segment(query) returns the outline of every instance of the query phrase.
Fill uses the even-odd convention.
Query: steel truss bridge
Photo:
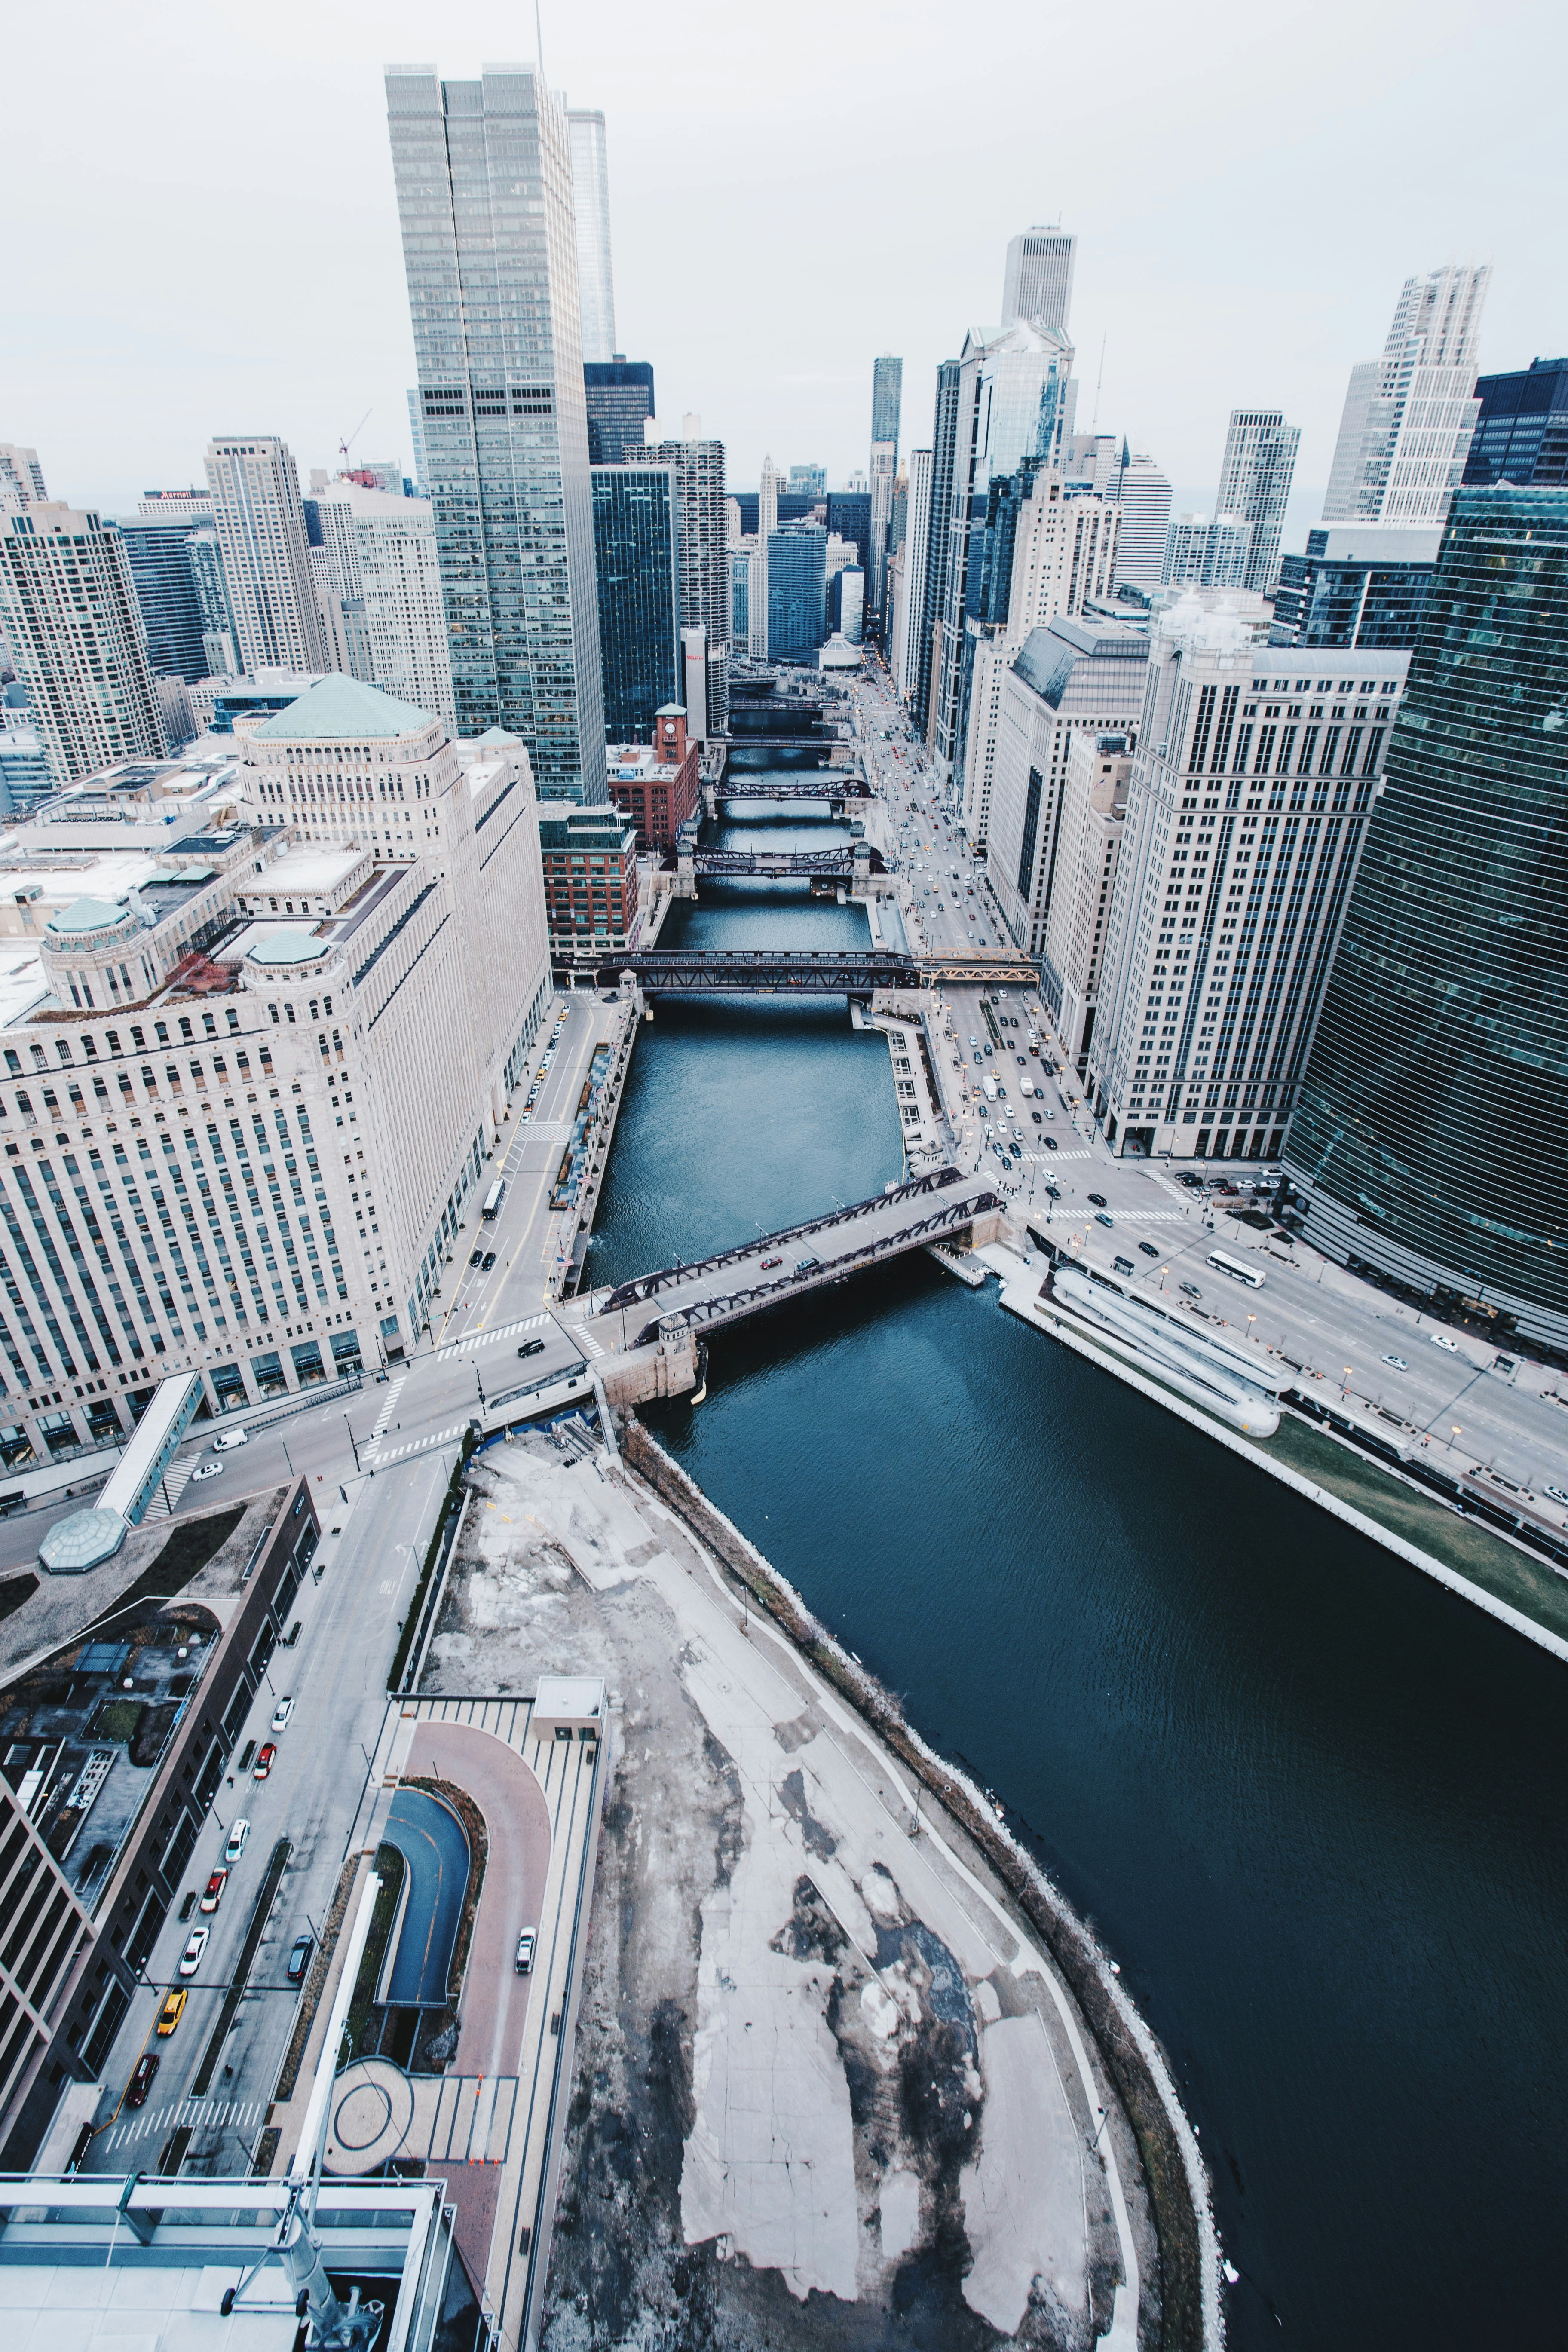
[[[846,769],[795,772],[768,778],[731,769],[721,782],[708,787],[719,802],[752,799],[775,801],[868,799],[875,796],[873,787],[858,771]]]
[[[691,869],[700,877],[774,877],[853,879],[858,870],[881,875],[888,870],[879,851],[853,842],[825,850],[769,852],[699,848],[690,856]],[[668,855],[664,862],[666,870],[674,871],[687,862]],[[856,850],[860,852],[859,869],[857,865]]]
[[[590,1314],[602,1324],[658,1302],[660,1312],[634,1329],[626,1321],[625,1341],[617,1329],[611,1343],[639,1347],[658,1339],[661,1317],[678,1314],[691,1329],[703,1330],[731,1323],[786,1298],[837,1281],[902,1253],[952,1237],[1003,1204],[983,1178],[965,1178],[956,1168],[943,1167],[922,1175],[882,1195],[837,1209],[829,1213],[689,1265],[677,1265],[620,1285],[594,1302]],[[803,1244],[818,1244],[831,1235],[831,1255],[812,1247],[803,1260],[797,1255]],[[784,1265],[764,1275],[762,1261],[782,1256]]]
[[[645,994],[675,992],[700,993],[806,992],[867,998],[880,990],[915,990],[940,984],[1036,987],[1038,971],[1027,960],[1016,958],[915,957],[892,950],[854,953],[805,950],[691,950],[651,951],[617,958],[584,959],[566,967],[603,989],[616,989],[626,973]]]

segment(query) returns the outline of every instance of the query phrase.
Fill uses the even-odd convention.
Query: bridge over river
[[[1037,970],[1026,957],[955,954],[919,956],[890,950],[837,953],[830,950],[753,950],[718,948],[659,950],[576,964],[576,972],[604,989],[615,989],[626,981],[646,994],[671,992],[703,993],[810,992],[867,1000],[881,990],[917,990],[942,984],[1034,988],[1038,981]]]
[[[771,851],[698,847],[688,853],[683,845],[679,854],[668,856],[663,862],[666,871],[689,871],[697,877],[801,878],[851,881],[862,871],[879,876],[889,871],[881,853],[871,845],[851,842],[823,850]]]

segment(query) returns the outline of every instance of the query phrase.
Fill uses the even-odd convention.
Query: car
[[[124,2105],[132,2109],[140,2108],[145,2102],[161,2063],[159,2057],[153,2053],[144,2053],[138,2061],[125,2093]]]
[[[1113,1227],[1114,1219],[1107,1211],[1102,1210],[1096,1213],[1095,1222],[1109,1229]]]
[[[468,1264],[471,1269],[479,1267],[482,1265],[484,1254],[483,1249],[476,1248],[470,1254]]]
[[[216,1911],[226,1883],[228,1873],[226,1868],[220,1867],[214,1870],[210,1875],[199,1903],[199,1911],[204,1914],[211,1914]]]
[[[1031,1118],[1034,1124],[1042,1124],[1042,1113],[1037,1109],[1031,1111]],[[1048,1144],[1052,1139],[1043,1139]]]
[[[193,1482],[204,1482],[216,1476],[223,1472],[225,1465],[221,1461],[215,1460],[199,1464],[191,1473]]]
[[[1394,1353],[1384,1353],[1379,1360],[1384,1366],[1402,1371],[1409,1370],[1407,1360]]]
[[[249,1431],[243,1426],[221,1434],[214,1438],[215,1451],[226,1451],[248,1444]]]
[[[1142,1241],[1137,1244],[1141,1253],[1152,1258],[1156,1258],[1161,1255],[1157,1246],[1149,1241]]]
[[[1434,1329],[1427,1335],[1430,1343],[1450,1353],[1458,1353],[1458,1342],[1448,1333]]]
[[[272,1715],[269,1727],[276,1734],[285,1729],[293,1711],[295,1703],[293,1697],[286,1695],[279,1699]]]
[[[1040,1139],[1044,1148],[1054,1152],[1059,1148],[1057,1140],[1053,1136],[1044,1135]]]
[[[761,1270],[769,1271],[776,1269],[782,1265],[784,1262],[781,1255],[773,1255],[761,1260]]]
[[[1199,1286],[1188,1281],[1184,1281],[1178,1286],[1181,1293],[1194,1300],[1201,1299],[1203,1294]]]
[[[253,1770],[253,1778],[259,1782],[268,1778],[277,1754],[276,1743],[269,1741],[263,1745],[257,1756]]]
[[[1107,1206],[1106,1197],[1096,1192],[1090,1192],[1087,1196],[1090,1203],[1101,1210]]]
[[[818,1258],[814,1255],[807,1255],[796,1262],[795,1271],[802,1272],[816,1267],[820,1262]]]
[[[250,1831],[249,1821],[238,1817],[231,1823],[224,1853],[225,1865],[231,1866],[238,1861],[243,1853]]]
[[[187,1989],[172,1990],[166,1998],[158,2015],[156,2032],[161,2037],[171,2035],[178,2026],[189,1999]]]
[[[973,1062],[978,1066],[982,1065],[983,1061],[983,1057],[980,1052],[976,1051],[973,1056]]]
[[[531,1930],[525,1930],[520,1934],[514,1962],[515,1972],[520,1975],[526,1975],[531,1972],[535,1948],[535,1933]]]
[[[178,1973],[183,1977],[193,1977],[198,1969],[210,1937],[211,1930],[204,1927],[193,1930],[182,1952],[178,1965]]]
[[[1026,1066],[1026,1056],[1021,1054],[1016,1055],[1016,1060],[1020,1066]]]
[[[1546,1496],[1561,1506],[1568,1506],[1568,1492],[1554,1485],[1543,1485],[1542,1491]]]
[[[481,1261],[481,1270],[487,1272],[493,1268],[497,1261],[497,1254],[493,1249],[484,1252]]]
[[[521,1359],[530,1358],[544,1350],[546,1343],[543,1339],[535,1339],[521,1344],[517,1349],[517,1356]]]
[[[291,1948],[286,1965],[286,1977],[290,1985],[298,1986],[302,1983],[314,1948],[314,1937],[307,1931],[301,1931],[297,1937]]]

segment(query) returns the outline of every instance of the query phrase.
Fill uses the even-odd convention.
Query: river
[[[999,1793],[1016,1829],[1096,1927],[1168,2053],[1209,2161],[1225,2251],[1242,2276],[1227,2296],[1231,2344],[1343,2352],[1559,2347],[1568,2335],[1555,2262],[1568,2187],[1562,2121],[1568,2100],[1568,1858],[1562,1759],[1565,1669],[1156,1408],[916,1256],[713,1340],[706,1402],[649,1414],[663,1442],[906,1705],[921,1730]],[[843,1004],[661,1004],[638,1040],[590,1255],[594,1280],[616,1279],[879,1191],[902,1165],[885,1042],[850,1029]],[[740,884],[672,914],[665,941],[835,944],[866,934],[859,909],[807,904],[800,891]],[[725,828],[728,845],[835,837],[821,819]]]

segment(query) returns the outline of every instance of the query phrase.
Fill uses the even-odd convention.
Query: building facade
[[[184,545],[201,619],[205,674],[207,677],[238,676],[240,669],[237,634],[224,572],[220,546],[216,530],[209,524],[193,529]]]
[[[0,442],[0,512],[20,509],[29,505],[47,502],[48,497],[37,448]]]
[[[729,729],[729,669],[731,604],[726,452],[722,442],[702,439],[699,433],[691,437],[661,441],[628,457],[627,461],[668,468],[675,503],[679,626],[684,631],[700,628],[705,632],[706,704],[701,732],[725,735]],[[687,698],[696,734],[696,708]]]
[[[770,534],[767,557],[768,610],[767,657],[771,660],[812,665],[824,638],[826,531],[816,524],[794,523]]]
[[[1514,1330],[1562,1356],[1568,1351],[1568,884],[1563,851],[1568,790],[1568,489],[1463,488],[1448,521],[1409,671],[1409,694],[1389,751],[1387,785],[1358,875],[1285,1154],[1291,1179],[1310,1202],[1306,1228],[1315,1245],[1439,1304],[1470,1307],[1503,1339]]]
[[[149,666],[154,676],[176,677],[194,683],[208,674],[204,635],[203,612],[187,550],[195,527],[190,520],[121,520],[117,527],[125,549],[147,643]]]
[[[821,499],[826,496],[826,468],[814,465],[798,465],[790,467],[788,476],[788,488],[791,495],[810,499]]]
[[[310,561],[307,527],[294,460],[285,443],[274,436],[245,436],[217,439],[208,445],[205,467],[240,666],[248,673],[268,666],[319,673],[329,667]]]
[[[1269,1159],[1278,1154],[1292,1111],[1374,802],[1409,658],[1402,652],[1368,656],[1373,666],[1305,675],[1290,653],[1269,649],[1256,625],[1190,595],[1156,619],[1117,870],[1101,1007],[1088,1063],[1097,1117],[1118,1150],[1188,1157]]]
[[[912,719],[918,719],[917,686],[931,542],[932,450],[919,447],[909,452],[907,530],[902,547],[901,624],[898,642],[890,658],[895,686]]]
[[[1441,526],[1464,471],[1479,408],[1475,396],[1480,318],[1491,273],[1489,264],[1448,267],[1405,283],[1382,357],[1353,368],[1322,512],[1322,521],[1363,521],[1408,527]]]
[[[584,362],[610,362],[615,359],[616,337],[605,122],[602,111],[567,109],[583,357]]]
[[[603,960],[636,948],[641,927],[637,825],[614,803],[594,808],[544,810],[540,818],[541,851],[552,954],[560,964]]]
[[[354,621],[345,668],[394,697],[437,715],[449,732],[455,726],[455,703],[433,512],[428,499],[388,494],[340,478],[319,492],[312,500],[321,532],[326,586]]]
[[[1147,453],[1132,453],[1124,440],[1113,478],[1113,493],[1121,509],[1115,584],[1119,591],[1124,584],[1146,593],[1161,586],[1173,495],[1170,480]]]
[[[651,363],[628,361],[619,355],[602,361],[584,360],[584,373],[590,461],[594,465],[620,463],[645,446],[645,425],[656,415],[654,373]]]
[[[679,657],[679,586],[677,545],[677,494],[673,469],[663,465],[596,465],[592,470],[599,625],[606,728],[615,742],[652,741],[655,712],[677,697]]]
[[[889,353],[875,358],[873,372],[873,399],[870,439],[873,445],[884,443],[892,445],[896,457],[900,425],[902,359]]]
[[[1215,507],[1218,518],[1238,518],[1250,526],[1247,561],[1240,586],[1265,595],[1271,591],[1279,568],[1280,538],[1291,490],[1300,436],[1300,428],[1286,423],[1281,411],[1242,408],[1231,412]]]
[[[1004,330],[1020,322],[1042,324],[1065,334],[1068,331],[1076,257],[1076,236],[1054,226],[1032,227],[1010,239],[1006,252],[1001,318]]]
[[[1416,641],[1441,541],[1439,530],[1348,524],[1320,527],[1309,531],[1306,553],[1283,558],[1275,593],[1271,641],[1278,645],[1368,649],[1412,647]]]
[[[447,82],[424,68],[387,73],[388,113],[419,382],[426,475],[438,546],[458,728],[469,737],[499,724],[526,742],[540,799],[605,802],[605,746],[570,138],[565,114],[532,70],[495,69],[476,81]]]
[[[956,456],[962,361],[951,360],[939,364],[933,412],[933,438],[924,593],[918,614],[918,633],[911,647],[911,719],[929,748],[933,740],[936,673],[941,646],[941,617],[945,606],[952,537],[952,484]],[[911,628],[917,627],[912,607]]]
[[[655,713],[648,739],[609,747],[609,787],[617,809],[636,826],[637,850],[660,856],[674,850],[679,828],[698,814],[700,788],[700,743],[687,739],[687,712],[679,703],[668,703]]]
[[[0,633],[9,644],[26,694],[29,717],[42,743],[57,786],[61,787],[116,760],[161,756],[164,749],[162,714],[148,658],[145,633],[123,540],[100,515],[46,501],[0,510]]]
[[[1253,528],[1241,515],[1221,512],[1211,520],[1199,512],[1173,517],[1168,527],[1162,584],[1213,588],[1241,588],[1246,584]]]
[[[1130,739],[1124,734],[1074,732],[1069,742],[1063,772],[1058,868],[1049,897],[1042,952],[1040,993],[1050,1008],[1063,1049],[1084,1087],[1092,1046],[1131,766]]]
[[[1480,408],[1462,475],[1465,486],[1489,486],[1506,481],[1515,487],[1568,487],[1568,358],[1535,359],[1527,369],[1479,377],[1475,389]]]

